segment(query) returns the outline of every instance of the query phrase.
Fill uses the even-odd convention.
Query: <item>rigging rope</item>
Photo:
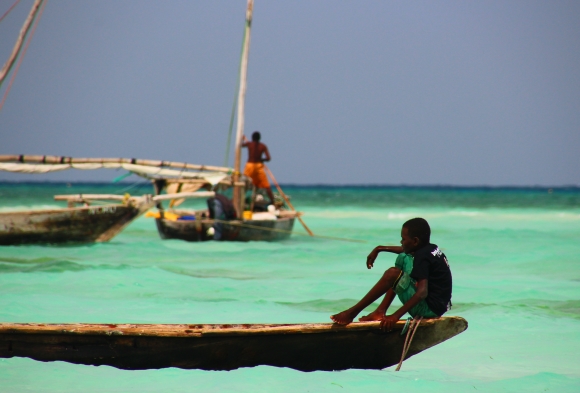
[[[292,210],[295,211],[295,210],[288,197],[286,196],[277,182],[273,174],[268,167],[264,164],[264,168],[277,188],[280,194]],[[310,236],[314,236],[314,234],[300,217],[298,216],[297,218],[304,228],[308,233]]]
[[[0,17],[0,23],[12,10],[20,1],[21,0],[16,0],[14,4]]]
[[[37,14],[34,18],[33,25],[30,35],[26,38],[27,40],[24,49],[18,55],[18,62],[14,70],[9,83],[4,94],[1,102],[0,103],[0,111],[1,111],[6,100],[8,94],[14,81],[26,52],[29,45],[34,35],[36,28],[44,10],[47,0],[44,0]]]
[[[115,192],[118,193],[123,193],[136,187],[138,187],[136,191],[133,193],[138,193],[143,186],[149,184],[149,181],[147,180],[139,180],[128,186],[124,188],[117,191]]]

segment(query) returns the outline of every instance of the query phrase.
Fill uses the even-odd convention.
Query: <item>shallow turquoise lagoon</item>
[[[443,392],[483,391],[488,392],[580,392],[580,189],[503,189],[392,187],[288,187],[284,188],[316,234],[367,241],[363,244],[302,236],[304,230],[298,226],[291,240],[274,243],[253,242],[243,243],[161,241],[152,220],[141,217],[110,243],[72,246],[0,246],[0,322],[185,323],[278,323],[329,322],[329,315],[342,310],[357,301],[394,261],[394,256],[382,254],[372,270],[365,269],[366,254],[377,244],[398,244],[401,223],[418,215],[427,219],[432,226],[432,241],[440,246],[449,258],[454,278],[452,315],[459,315],[470,321],[467,332],[405,361],[401,373],[393,369],[306,373],[264,366],[225,372],[174,369],[131,371],[56,362],[44,363],[22,358],[0,359],[0,392],[272,392],[337,392],[352,391],[381,392],[392,390]],[[76,193],[107,193],[119,191],[124,186],[91,184],[18,184],[0,183],[0,211],[61,206],[52,200],[53,194]],[[130,193],[150,192],[148,187],[129,189]]]

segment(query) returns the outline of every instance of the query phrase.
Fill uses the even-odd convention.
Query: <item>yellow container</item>
[[[243,214],[243,219],[246,220],[251,220],[252,218],[252,211],[244,211]]]
[[[176,221],[180,216],[174,213],[166,211],[165,213],[164,211],[164,218],[170,221]],[[145,215],[145,217],[159,219],[161,216],[160,212],[156,211],[157,212],[148,211]]]

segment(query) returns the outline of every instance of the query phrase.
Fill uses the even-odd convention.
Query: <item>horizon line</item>
[[[366,184],[360,183],[343,184],[329,183],[306,183],[302,184],[298,183],[282,183],[280,186],[292,188],[294,187],[311,188],[419,188],[442,189],[541,189],[546,190],[555,189],[580,190],[580,185],[464,185],[442,184],[407,184],[403,183],[395,184],[390,184],[370,183]],[[41,181],[28,180],[24,181],[16,180],[0,180],[0,185],[20,184],[43,185],[41,184],[62,185],[122,185],[136,184],[140,182],[129,182],[125,181],[114,183],[107,181],[84,181],[80,180],[76,181],[45,180]]]

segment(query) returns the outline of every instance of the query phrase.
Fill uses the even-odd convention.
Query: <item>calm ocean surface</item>
[[[454,281],[452,314],[467,318],[470,328],[459,336],[406,360],[400,373],[391,369],[307,373],[264,366],[225,372],[173,369],[130,371],[57,362],[45,363],[23,358],[0,359],[0,392],[364,392],[406,391],[417,392],[580,392],[580,189],[509,189],[374,187],[287,187],[286,191],[312,230],[321,235],[366,240],[366,244],[309,238],[297,222],[296,234],[286,241],[273,243],[255,242],[248,243],[161,241],[151,218],[139,218],[110,243],[74,246],[0,246],[0,322],[180,323],[278,323],[329,322],[329,315],[347,308],[364,295],[386,269],[394,264],[395,255],[381,254],[372,271],[365,268],[366,255],[377,244],[398,244],[401,223],[418,215],[427,219],[432,227],[432,242],[438,244],[450,260]],[[0,184],[0,211],[65,206],[52,200],[54,194],[124,192],[125,185],[75,184]],[[150,187],[128,190],[133,194],[150,193]]]

